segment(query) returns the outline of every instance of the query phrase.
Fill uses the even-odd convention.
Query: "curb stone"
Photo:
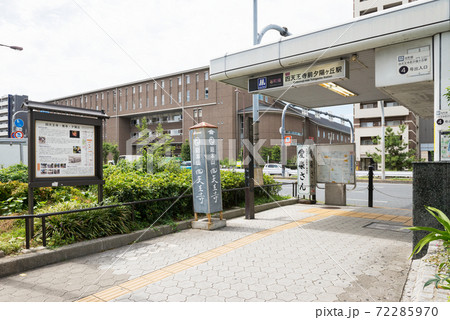
[[[437,289],[432,284],[424,288],[424,284],[430,279],[433,278],[436,271],[436,267],[428,262],[427,261],[430,257],[439,252],[439,247],[442,243],[438,241],[434,241],[429,244],[428,253],[423,258],[414,260],[412,261],[401,301],[404,302],[445,302],[450,294],[449,290]]]
[[[68,245],[54,249],[44,249],[37,251],[31,251],[28,253],[16,256],[9,256],[5,257],[0,260],[0,277],[4,277],[10,275],[20,273],[25,271],[68,260],[132,244],[134,242],[144,241],[164,235],[191,228],[191,220],[175,223],[175,226],[167,225],[137,231],[127,234],[116,235],[108,237],[85,241]],[[299,201],[295,198],[291,199],[255,206],[255,213],[271,209],[280,206],[292,205]],[[231,219],[245,215],[245,208],[240,208],[227,211],[223,213],[224,219]]]

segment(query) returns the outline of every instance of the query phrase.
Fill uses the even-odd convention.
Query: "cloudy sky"
[[[0,5],[0,44],[23,46],[23,52],[0,47],[0,95],[11,94],[23,94],[36,101],[44,101],[82,92],[208,65],[211,59],[250,47],[253,42],[253,0],[135,0],[131,1],[115,0],[1,0]],[[258,30],[269,24],[276,24],[287,27],[292,34],[296,35],[338,24],[352,19],[354,0],[258,0]],[[276,41],[281,37],[276,31],[270,31],[264,36],[263,43]],[[344,111],[335,110],[335,114],[348,113],[348,108]]]

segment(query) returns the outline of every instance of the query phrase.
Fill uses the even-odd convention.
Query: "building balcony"
[[[355,107],[355,113],[354,115],[355,119],[370,118],[381,118],[381,108],[360,109],[360,104],[355,104],[354,109]],[[388,117],[409,116],[409,110],[402,106],[394,106],[392,107],[386,107],[384,108],[385,118]]]

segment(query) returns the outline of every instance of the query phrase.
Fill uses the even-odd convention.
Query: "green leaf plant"
[[[415,231],[427,231],[429,233],[419,241],[413,250],[411,257],[415,254],[419,253],[423,248],[426,245],[435,240],[442,240],[444,249],[443,255],[447,255],[446,261],[440,264],[438,268],[438,274],[435,274],[434,278],[427,281],[424,286],[425,287],[429,285],[434,284],[436,288],[442,288],[440,289],[450,290],[450,259],[447,257],[450,253],[450,218],[440,210],[429,206],[425,206],[426,210],[443,226],[444,230],[440,230],[435,228],[415,226],[407,228],[407,229]]]

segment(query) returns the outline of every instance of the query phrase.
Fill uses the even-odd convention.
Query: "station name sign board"
[[[281,87],[289,88],[291,86],[307,85],[315,83],[328,82],[335,80],[344,79],[348,78],[349,73],[348,62],[347,60],[337,60],[331,62],[309,65],[293,69],[286,70],[285,72],[276,74],[249,79],[249,92],[258,92]]]

